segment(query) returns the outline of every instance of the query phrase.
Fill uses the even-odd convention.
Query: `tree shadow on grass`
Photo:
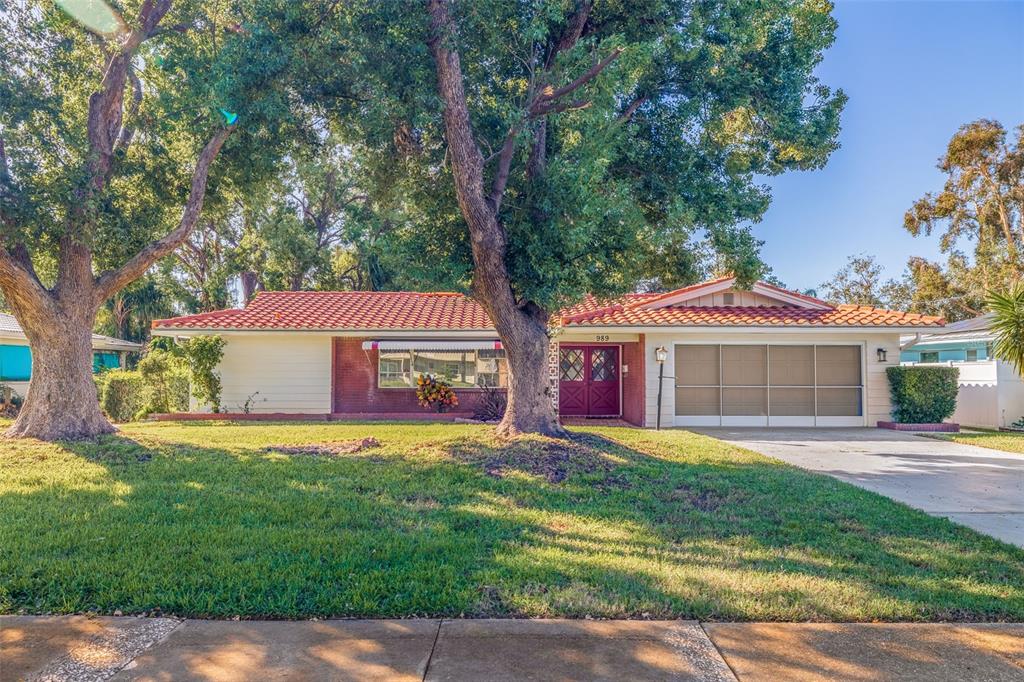
[[[539,440],[503,445],[485,430],[410,449],[389,446],[336,458],[293,457],[264,452],[258,447],[232,450],[111,435],[94,443],[68,443],[24,472],[0,499],[0,528],[7,551],[0,553],[0,606],[4,611],[161,613],[204,617],[407,616],[581,616],[773,620],[1024,619],[1024,552],[834,480],[758,458],[674,460],[658,442],[644,449],[590,433],[578,438],[566,454]]]

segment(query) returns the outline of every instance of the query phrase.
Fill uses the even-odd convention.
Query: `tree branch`
[[[187,239],[198,221],[204,202],[209,170],[224,143],[235,127],[230,126],[221,129],[207,144],[199,155],[192,178],[190,193],[178,227],[162,238],[148,245],[118,269],[105,272],[96,278],[94,290],[94,301],[97,306],[116,292],[145,273],[148,268],[159,259],[170,254]]]
[[[0,287],[7,301],[20,318],[27,310],[45,310],[51,313],[55,312],[55,302],[49,291],[44,287],[36,275],[29,258],[26,266],[27,249],[20,244],[8,249],[0,244]]]
[[[516,138],[521,130],[521,126],[517,125],[510,130],[503,144],[499,154],[499,161],[492,187],[488,200],[497,215],[510,174],[511,165],[514,155]]]
[[[122,126],[117,140],[114,146],[115,149],[124,149],[130,144],[135,132],[135,126],[134,119],[140,107],[143,97],[142,85],[133,68],[129,67],[127,75],[132,87],[132,100],[127,115],[128,123]]]
[[[542,115],[548,111],[535,111],[535,109],[548,107],[553,102],[571,93],[590,82],[596,77],[624,51],[620,48],[615,48],[608,56],[592,65],[588,70],[569,83],[549,93],[542,93],[529,109],[532,116]]]
[[[618,123],[626,123],[630,121],[637,110],[648,101],[648,96],[639,96],[632,101],[618,118]]]

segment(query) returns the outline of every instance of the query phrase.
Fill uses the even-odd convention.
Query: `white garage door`
[[[677,425],[768,426],[863,426],[863,395],[862,346],[853,345],[676,344],[675,349],[675,404]]]

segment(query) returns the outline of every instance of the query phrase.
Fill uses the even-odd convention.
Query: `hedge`
[[[127,422],[135,418],[149,401],[150,393],[140,372],[115,369],[104,372],[97,382],[100,389],[100,401],[102,409],[110,419],[116,422]]]
[[[140,370],[127,370],[115,369],[102,372],[95,377],[101,407],[108,417],[116,423],[142,419],[154,412],[188,411],[189,405],[189,393],[190,383],[187,369],[173,359],[156,356],[147,363],[147,359],[140,360]]]
[[[940,423],[951,416],[955,410],[958,392],[958,369],[953,367],[894,366],[887,368],[893,406],[893,419],[898,423],[911,423],[915,424]]]

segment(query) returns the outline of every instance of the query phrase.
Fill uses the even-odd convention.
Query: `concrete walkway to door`
[[[1024,455],[939,440],[902,432],[870,428],[817,429],[805,428],[708,428],[693,430],[807,469],[827,474],[902,502],[936,516],[941,516],[1013,544],[1024,547]]]

